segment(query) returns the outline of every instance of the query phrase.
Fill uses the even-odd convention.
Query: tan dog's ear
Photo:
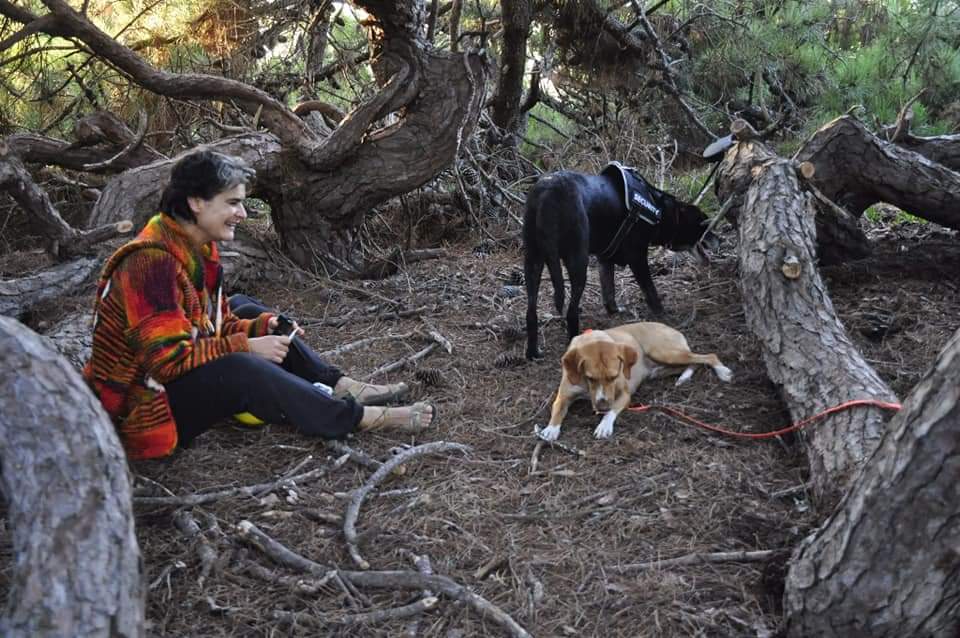
[[[562,358],[562,364],[568,380],[573,385],[580,385],[582,381],[580,371],[581,359],[577,349],[571,349],[566,352]]]
[[[637,350],[625,344],[620,344],[620,357],[623,362],[623,373],[625,378],[629,379],[633,365],[637,363],[639,355]]]

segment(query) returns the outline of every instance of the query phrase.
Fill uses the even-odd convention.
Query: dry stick
[[[146,111],[140,110],[138,116],[138,129],[136,134],[123,149],[113,156],[103,161],[84,165],[83,170],[88,172],[107,168],[126,157],[141,145],[146,135],[148,124],[148,117]]]
[[[134,505],[163,506],[172,506],[176,507],[200,505],[235,496],[249,496],[254,497],[292,482],[312,480],[326,474],[327,468],[321,467],[299,475],[284,477],[272,482],[234,488],[203,494],[195,494],[167,497],[134,497],[133,501]]]
[[[416,333],[411,332],[400,335],[393,335],[369,337],[345,344],[327,351],[319,352],[318,355],[322,357],[328,357],[341,354],[352,351],[361,347],[380,341],[403,340],[411,337]]]
[[[530,468],[527,475],[533,475],[536,471],[538,466],[539,460],[539,456],[543,446],[544,442],[542,439],[537,441],[531,456],[530,464]]]
[[[539,437],[540,426],[535,426],[535,435],[538,445],[542,442],[578,457],[587,457],[587,453],[573,446],[565,444],[555,440],[553,441],[547,441]]]
[[[370,492],[396,467],[403,464],[416,457],[440,452],[453,451],[469,452],[471,448],[465,445],[440,441],[425,444],[410,448],[394,456],[383,464],[363,485],[354,492],[344,514],[344,533],[350,555],[356,564],[362,569],[369,569],[370,565],[360,555],[357,545],[357,534],[355,525],[363,501]]]
[[[201,564],[201,572],[198,578],[198,583],[202,590],[205,581],[209,574],[217,558],[217,553],[203,535],[202,531],[190,512],[186,510],[179,510],[174,515],[174,522],[177,528],[190,540],[196,539],[198,543],[197,550]]]
[[[530,634],[510,616],[494,604],[451,579],[443,576],[427,576],[415,572],[399,571],[355,571],[347,572],[341,571],[341,575],[349,579],[356,585],[391,589],[402,588],[421,588],[428,587],[446,596],[465,603],[482,615],[501,626],[512,636],[523,638],[530,638]]]
[[[364,377],[365,381],[369,380],[380,374],[384,374],[396,370],[416,361],[424,358],[440,346],[439,342],[435,341],[420,351],[410,356],[379,368]]]
[[[410,557],[414,565],[421,574],[429,576],[434,574],[430,560],[428,555],[417,555],[410,552]],[[404,638],[415,638],[420,635],[420,619],[418,618],[409,623],[405,629],[403,634]],[[435,597],[434,591],[427,589],[423,589],[422,592],[424,599]]]
[[[371,469],[375,471],[382,466],[381,462],[371,457],[363,451],[354,449],[338,440],[329,440],[324,442],[326,447],[340,454],[344,454],[348,455],[350,460],[358,464]],[[406,472],[406,468],[402,466],[396,467],[393,473],[398,476],[403,476]]]
[[[337,572],[332,571],[321,578],[305,578],[275,574],[272,570],[254,562],[246,561],[241,568],[241,572],[273,584],[282,586],[297,592],[310,595],[316,595],[331,581]]]
[[[753,562],[761,562],[767,560],[776,555],[783,553],[783,550],[761,550],[757,551],[724,552],[712,553],[695,553],[675,558],[608,567],[613,571],[622,573],[629,571],[652,569],[657,569],[676,566],[692,565],[702,563]]]
[[[272,614],[273,618],[281,622],[321,629],[331,624],[344,625],[366,624],[410,617],[435,608],[438,602],[437,597],[421,599],[411,604],[393,608],[382,609],[369,612],[345,615],[327,615],[317,616],[304,612],[290,612],[276,609]]]
[[[349,580],[355,585],[386,589],[430,589],[466,604],[482,615],[505,628],[511,636],[522,638],[530,638],[530,634],[511,617],[498,607],[472,591],[445,576],[427,575],[410,571],[350,571],[334,570],[304,557],[287,548],[264,533],[251,522],[244,520],[239,523],[237,527],[242,538],[262,551],[279,564],[315,575],[324,575],[331,572]]]
[[[350,460],[358,464],[371,469],[376,470],[380,468],[383,463],[371,457],[364,452],[353,448],[338,440],[324,440],[324,447],[339,454],[347,454]]]

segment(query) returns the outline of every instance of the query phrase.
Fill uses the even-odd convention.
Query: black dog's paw
[[[608,315],[612,316],[620,313],[622,311],[617,304],[613,303],[614,304],[609,304],[605,305],[605,309]]]
[[[540,348],[532,349],[533,350],[528,349],[526,353],[526,359],[529,361],[533,361],[538,359],[542,359],[544,355]]]

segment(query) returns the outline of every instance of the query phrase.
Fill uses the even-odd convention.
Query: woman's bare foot
[[[338,398],[351,397],[358,403],[366,406],[379,405],[398,400],[407,394],[409,390],[407,384],[403,383],[384,385],[369,384],[344,376],[339,379],[334,390],[334,396]]]
[[[414,429],[419,430],[428,428],[432,423],[436,411],[432,404],[424,402],[418,402],[409,406],[395,407],[377,407],[367,406],[363,408],[364,412],[358,428],[361,431],[385,429]]]

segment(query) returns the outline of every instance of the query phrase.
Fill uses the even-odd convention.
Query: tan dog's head
[[[608,341],[593,341],[570,349],[563,355],[562,362],[568,381],[575,385],[586,386],[595,411],[606,412],[623,393],[629,393],[628,380],[633,366],[638,361],[638,352],[629,346]]]

